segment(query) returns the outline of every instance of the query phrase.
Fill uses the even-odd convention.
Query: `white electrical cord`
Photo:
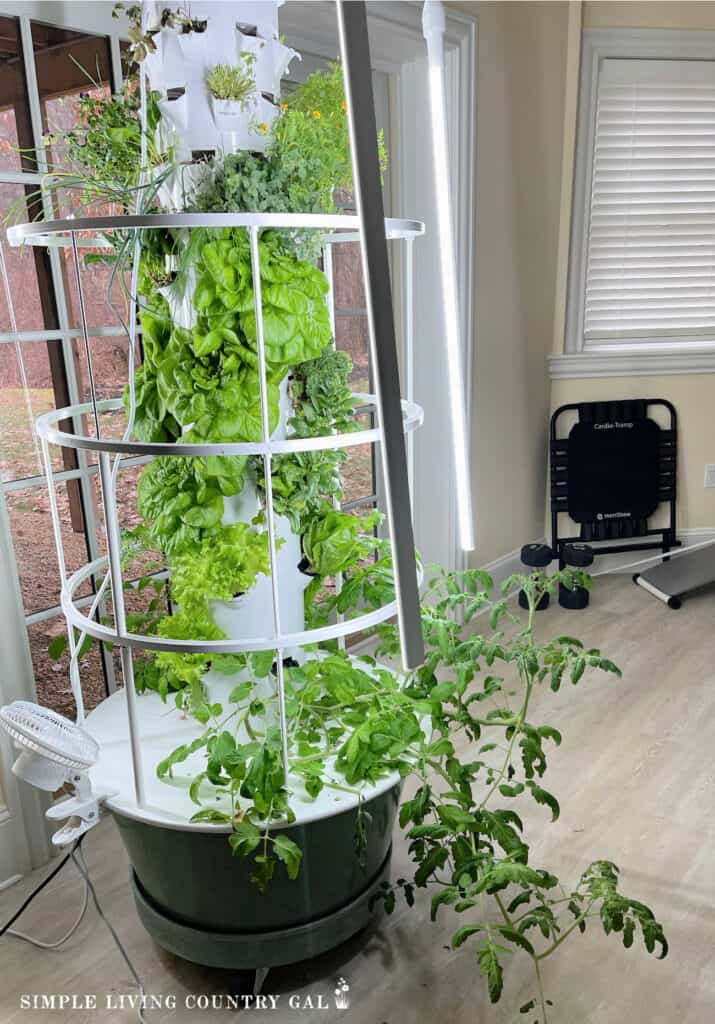
[[[140,995],[140,1003],[137,1009],[137,1017],[141,1024],[146,1024],[146,1019],[143,1012],[143,1005],[145,1001],[145,990],[142,982],[126,950],[113,926],[104,913],[98,899],[95,888],[90,878],[88,869],[82,858],[77,856],[77,850],[72,850],[71,855],[73,862],[84,879],[91,895],[97,912],[110,933],[122,957],[134,980]]]
[[[140,1002],[137,1008],[137,1016],[140,1024],[147,1024],[144,1015],[145,993],[143,984],[127,952],[118,935],[102,909],[86,863],[81,845],[83,837],[79,838],[63,859],[35,889],[11,918],[11,922],[17,920],[32,902],[64,867],[70,858],[85,882],[83,904],[79,915],[69,930],[61,939],[51,942],[47,942],[6,926],[0,930],[0,936],[9,935],[44,950],[54,950],[63,945],[76,931],[85,915],[88,904],[88,896],[91,895],[98,914],[106,926],[112,937],[139,990]]]

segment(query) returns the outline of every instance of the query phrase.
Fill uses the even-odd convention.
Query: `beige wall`
[[[679,440],[678,500],[679,526],[686,529],[715,527],[715,490],[703,489],[704,463],[715,462],[715,374],[643,377],[557,380],[552,383],[551,409],[568,402],[637,397],[665,398],[673,402],[679,414]],[[630,28],[715,29],[715,2],[692,3],[688,2],[586,2],[583,6],[583,28]],[[567,269],[565,258],[559,266],[558,275],[566,275]]]
[[[478,545],[472,564],[485,564],[544,534],[548,418],[552,408],[569,401],[642,396],[671,398],[680,413],[681,458],[680,489],[681,526],[693,528],[715,525],[715,491],[703,491],[703,462],[715,460],[715,381],[711,376],[570,380],[548,381],[547,355],[559,351],[559,317],[554,317],[564,285],[568,249],[558,239],[568,236],[570,209],[567,192],[572,171],[570,159],[562,172],[562,154],[577,91],[576,76],[568,77],[569,4],[565,2],[460,2],[451,5],[477,15],[479,39],[477,98],[477,264],[475,362],[473,380],[473,456]],[[586,2],[582,8],[583,27],[715,28],[715,3]]]
[[[473,385],[473,453],[478,543],[472,564],[484,564],[542,535],[549,391],[546,355],[551,351],[559,217],[562,135],[568,8],[565,3],[462,3],[455,5],[478,15],[477,147],[477,235],[476,354]]]

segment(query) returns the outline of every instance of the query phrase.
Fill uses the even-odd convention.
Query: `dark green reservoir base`
[[[132,888],[139,916],[152,938],[165,949],[185,959],[211,967],[246,970],[284,965],[313,957],[335,947],[363,928],[371,918],[370,897],[389,876],[392,832],[399,800],[399,785],[361,805],[363,806],[283,830],[303,851],[300,873],[295,881],[289,880],[281,864],[277,866],[273,880],[262,894],[249,879],[253,859],[237,859],[231,854],[227,833],[182,831],[140,821],[112,811],[132,864]],[[363,842],[357,847],[358,814],[362,815]]]

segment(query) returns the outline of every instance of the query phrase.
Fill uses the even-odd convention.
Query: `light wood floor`
[[[583,937],[576,935],[546,964],[545,984],[553,1001],[552,1024],[710,1024],[715,1017],[715,691],[715,590],[701,592],[675,613],[630,583],[628,576],[597,580],[591,608],[581,614],[553,608],[539,618],[543,631],[573,633],[598,646],[622,666],[624,681],[600,676],[539,695],[532,720],[550,722],[563,732],[563,746],[552,754],[547,786],[559,797],[563,814],[554,826],[539,809],[527,816],[533,840],[532,863],[556,869],[568,885],[593,858],[604,857],[621,865],[624,891],[651,904],[666,927],[672,950],[664,962],[655,961],[640,947],[625,951],[617,937],[607,938],[594,927]],[[411,911],[403,907],[371,932],[314,961],[270,973],[264,991],[281,997],[278,1011],[251,1010],[242,1017],[259,1022],[324,1022],[344,1019],[359,1024],[408,1024],[437,1021],[452,1024],[530,1024],[531,1017],[518,1015],[518,1006],[533,993],[528,961],[517,954],[508,965],[503,1003],[490,1009],[469,948],[449,950],[450,920],[431,925],[425,906]],[[130,977],[102,923],[91,911],[76,936],[58,952],[41,952],[13,939],[0,939],[0,1022],[13,1024],[136,1020],[129,1010],[45,1012],[19,1009],[21,993],[52,992],[97,993],[102,1004],[107,993],[133,992]],[[109,819],[86,838],[86,853],[104,908],[119,931],[150,993],[174,993],[181,1008],[186,993],[226,993],[226,975],[181,962],[154,946],[137,920],[127,884],[128,860]],[[81,884],[69,868],[29,910],[20,924],[33,933],[51,938],[69,925],[77,909]],[[340,975],[351,985],[349,1011],[289,1009],[288,994],[330,999]],[[149,1011],[150,1024],[172,1020],[219,1021],[232,1011]],[[44,871],[0,894],[0,921],[5,920]],[[409,873],[403,845],[396,843],[395,876]]]

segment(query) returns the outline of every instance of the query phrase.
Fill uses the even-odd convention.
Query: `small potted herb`
[[[245,132],[249,121],[248,113],[254,114],[256,91],[254,69],[256,55],[248,51],[241,51],[241,63],[235,65],[217,64],[210,68],[206,76],[206,85],[209,93],[212,112],[217,127],[220,131],[233,132]]]

